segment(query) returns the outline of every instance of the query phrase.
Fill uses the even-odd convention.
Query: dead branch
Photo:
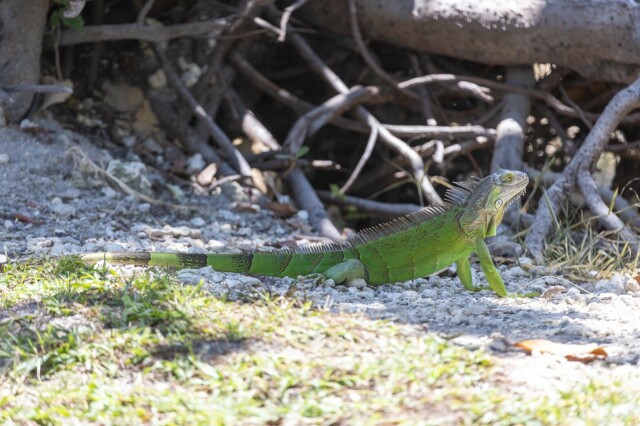
[[[560,206],[575,186],[578,173],[583,166],[587,170],[600,155],[608,141],[611,134],[626,115],[640,105],[640,79],[637,79],[634,83],[622,90],[612,99],[598,119],[582,145],[565,169],[562,174],[547,191],[547,196],[543,198],[549,202],[543,201],[536,214],[535,222],[525,240],[528,249],[540,263],[543,259],[543,242],[549,232],[553,222],[553,217],[560,211]],[[583,183],[585,189],[589,189],[589,184]]]
[[[323,205],[317,196],[314,190],[300,169],[296,167],[290,173],[286,175],[285,180],[292,192],[299,206],[308,212],[311,225],[319,232],[323,235],[328,237],[337,242],[345,242],[344,238],[335,227],[327,215]]]
[[[632,244],[634,251],[638,251],[639,243],[638,236],[624,224],[616,214],[609,212],[609,208],[602,200],[598,191],[597,186],[592,176],[585,163],[582,163],[578,171],[577,181],[583,196],[591,212],[598,216],[598,220],[604,227],[617,233],[623,240]]]
[[[391,217],[396,217],[416,212],[423,208],[419,205],[403,203],[387,203],[350,196],[337,196],[328,191],[318,190],[317,192],[321,200],[333,204],[341,206],[352,206],[364,212]]]
[[[370,157],[372,153],[379,135],[378,126],[373,126],[363,153],[353,171],[343,186],[340,188],[341,192],[346,193],[359,176],[366,163]]]
[[[139,40],[153,42],[161,42],[182,37],[193,37],[213,35],[219,34],[228,27],[233,17],[226,17],[206,21],[164,26],[149,26],[137,23],[113,25],[87,26],[80,30],[71,29],[62,31],[60,37],[59,46],[68,46],[85,43],[126,40]]]
[[[640,228],[640,215],[637,210],[637,205],[632,205],[624,198],[619,194],[616,195],[611,189],[601,186],[597,188],[599,193],[606,205],[611,205],[613,201],[613,211],[628,225]]]
[[[228,85],[227,89],[229,96],[229,100],[236,112],[240,117],[240,122],[244,133],[250,138],[255,141],[259,141],[272,150],[276,150],[280,149],[280,145],[275,138],[257,118],[255,114],[247,107],[242,99],[234,88]]]
[[[496,130],[476,125],[450,126],[430,126],[408,125],[404,125],[382,124],[382,126],[398,137],[413,137],[436,138],[443,138],[447,139],[473,137],[484,137],[492,139],[496,139]]]

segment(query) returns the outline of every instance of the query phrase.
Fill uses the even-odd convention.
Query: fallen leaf
[[[218,169],[217,165],[214,163],[210,163],[200,172],[196,178],[197,183],[203,187],[207,187],[212,184],[217,173]]]
[[[291,216],[298,211],[289,203],[282,203],[275,201],[270,201],[265,207],[272,212],[278,217],[287,217]]]
[[[544,291],[540,297],[544,299],[548,300],[552,298],[557,294],[561,293],[565,291],[565,288],[562,286],[552,286]]]
[[[253,181],[253,185],[263,194],[268,194],[268,188],[265,180],[260,170],[252,167],[251,172]]]
[[[607,357],[605,348],[594,343],[588,344],[569,344],[553,342],[545,339],[532,339],[515,343],[514,346],[521,348],[530,353],[534,351],[564,356],[568,360],[572,361],[589,362],[599,359],[603,359]]]
[[[65,102],[73,93],[61,92],[54,93],[49,93],[45,94],[42,104],[38,110],[38,112],[45,110],[51,106],[56,104]],[[53,78],[43,78],[43,83],[53,85],[57,85],[67,87],[73,90],[73,83],[70,79],[66,79],[62,81],[59,81]]]

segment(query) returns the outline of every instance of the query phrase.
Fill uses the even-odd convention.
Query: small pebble
[[[9,163],[10,159],[8,154],[0,154],[0,165]]]
[[[206,224],[205,220],[199,217],[195,217],[190,220],[190,224],[194,226],[199,228],[205,226]]]
[[[137,206],[137,210],[141,213],[147,213],[150,211],[151,207],[152,206],[148,203],[142,203]]]

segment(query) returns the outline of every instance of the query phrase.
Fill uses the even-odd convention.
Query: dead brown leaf
[[[530,353],[534,351],[564,356],[567,360],[587,363],[599,359],[603,359],[607,357],[605,348],[594,343],[588,344],[569,344],[554,342],[544,339],[531,339],[515,343],[514,346],[521,348]]]

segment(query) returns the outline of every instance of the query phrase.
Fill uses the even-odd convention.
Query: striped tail
[[[199,268],[207,266],[207,254],[187,253],[127,252],[113,252],[98,252],[86,254],[81,256],[81,260],[88,264],[95,264],[103,260],[109,263],[120,265],[155,266],[161,267],[182,269],[187,268]]]

